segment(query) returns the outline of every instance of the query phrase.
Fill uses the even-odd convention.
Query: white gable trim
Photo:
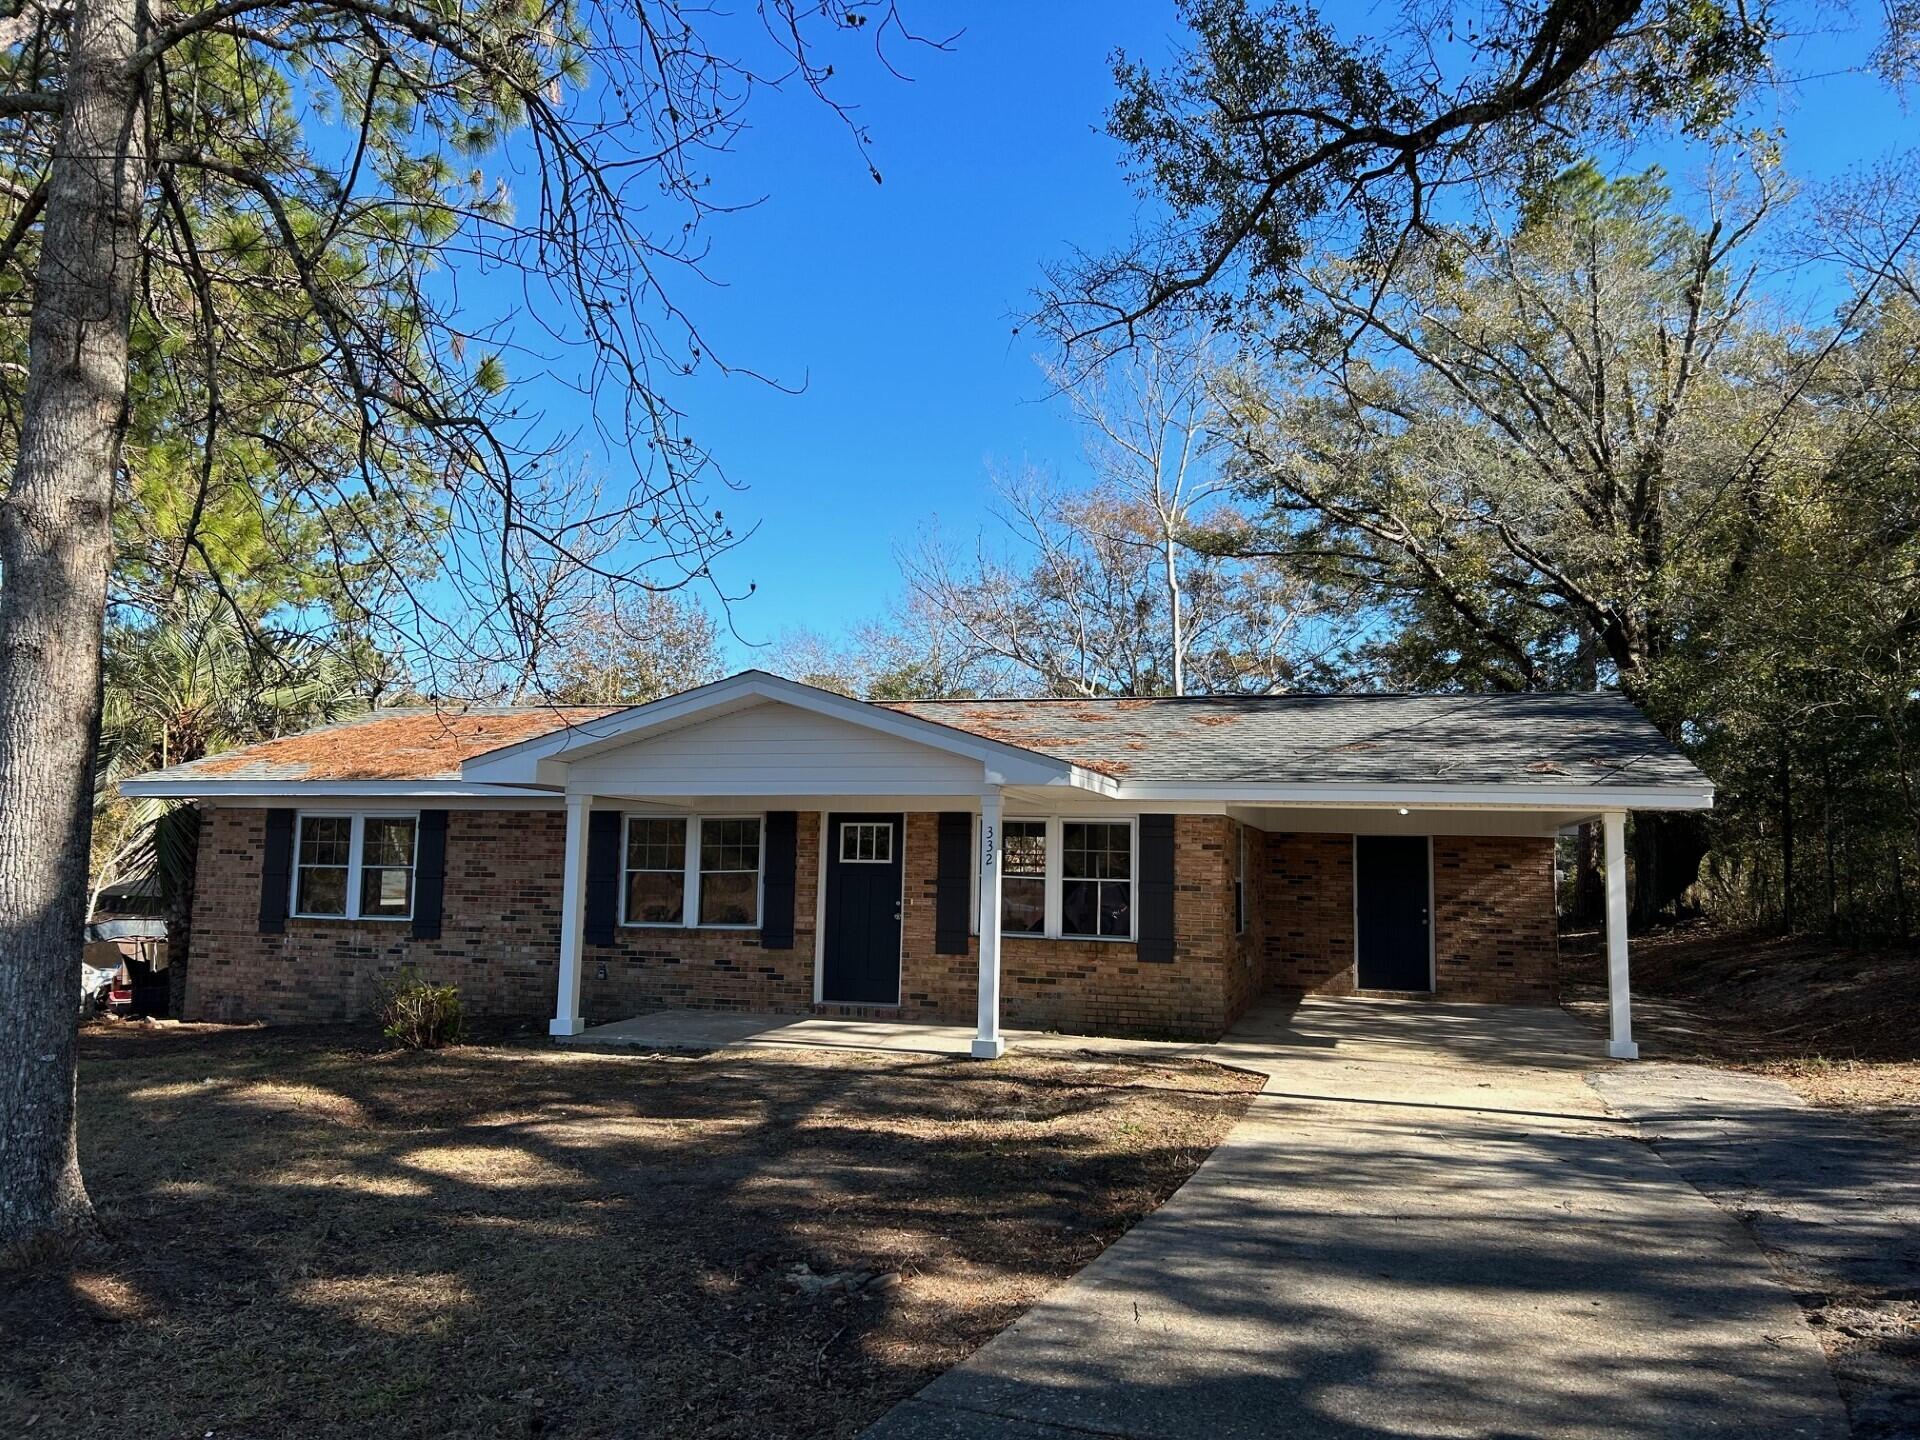
[[[718,682],[488,752],[464,762],[460,779],[472,784],[565,786],[569,764],[663,733],[768,701],[793,707],[981,763],[984,782],[1027,785],[1074,785],[1083,773],[1068,762],[758,671],[746,671]]]

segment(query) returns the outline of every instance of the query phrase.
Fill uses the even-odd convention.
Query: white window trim
[[[418,811],[351,811],[329,810],[296,810],[289,879],[288,916],[297,919],[343,922],[411,922],[417,897],[419,818]],[[362,914],[361,905],[365,825],[368,819],[411,819],[415,825],[412,857],[408,868],[412,877],[409,887],[409,904],[406,914]],[[346,884],[346,909],[344,913],[302,911],[299,907],[301,869],[300,854],[303,830],[308,819],[345,819],[351,822]]]
[[[843,821],[840,828],[838,864],[868,864],[889,866],[894,863],[895,831],[897,827],[892,820],[862,820],[858,821]],[[883,832],[887,835],[887,854],[883,856],[850,856],[846,853],[848,837],[858,837],[862,830],[871,830],[876,837]]]
[[[654,810],[622,812],[619,884],[620,925],[624,928],[664,930],[688,930],[754,932],[764,927],[765,853],[765,813],[735,813],[696,815]],[[704,821],[749,820],[757,823],[758,835],[754,922],[742,924],[703,924],[698,921],[700,900],[700,838]],[[627,917],[629,830],[635,818],[658,819],[684,819],[686,824],[682,918],[680,922],[635,921]]]
[[[673,930],[696,928],[688,923],[688,915],[697,915],[697,911],[690,908],[693,890],[697,885],[697,874],[689,874],[688,844],[695,830],[695,817],[674,813],[648,812],[623,812],[620,845],[619,898],[620,925],[630,928]],[[629,875],[635,873],[629,865],[631,824],[637,819],[650,820],[682,820],[685,826],[681,870],[683,883],[682,918],[679,922],[633,920],[628,917]],[[647,871],[642,873],[671,873],[664,871]]]
[[[1055,818],[1050,836],[1049,877],[1053,890],[1050,899],[1050,921],[1053,935],[1063,939],[1104,943],[1133,943],[1137,941],[1138,905],[1140,889],[1137,817],[1072,816]],[[1063,831],[1065,823],[1124,825],[1128,832],[1129,874],[1129,930],[1125,936],[1065,934],[1063,925],[1064,856]]]
[[[1043,823],[1046,827],[1045,923],[1043,932],[1000,930],[1004,939],[1031,940],[1061,940],[1108,944],[1137,944],[1140,883],[1137,816],[1091,815],[1048,816],[1028,815],[1006,815],[1002,823]],[[1064,857],[1063,830],[1066,823],[1126,825],[1129,838],[1129,883],[1132,887],[1129,909],[1130,931],[1124,936],[1064,934]],[[977,865],[972,885],[970,915],[979,916]],[[979,844],[977,814],[974,825],[975,853]],[[970,934],[978,936],[977,918],[970,926]]]

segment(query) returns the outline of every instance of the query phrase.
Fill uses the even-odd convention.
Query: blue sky
[[[759,587],[733,618],[745,640],[764,641],[794,624],[831,632],[879,611],[899,584],[894,552],[937,516],[944,528],[968,535],[980,526],[989,459],[1074,462],[1079,442],[1034,365],[1035,342],[1012,331],[1046,260],[1126,232],[1136,208],[1115,148],[1097,130],[1113,90],[1108,56],[1116,45],[1162,55],[1174,30],[1170,4],[1050,3],[914,4],[908,12],[922,34],[962,33],[948,52],[889,45],[911,83],[897,82],[873,65],[850,66],[842,93],[857,99],[884,182],[876,186],[835,122],[809,98],[773,95],[723,177],[734,193],[767,195],[758,209],[716,223],[710,271],[728,287],[698,296],[699,318],[719,355],[805,389],[789,396],[747,378],[702,378],[687,397],[691,428],[747,493],[727,497],[730,513],[760,530],[719,566],[727,583]],[[753,664],[754,651],[735,643],[734,659]]]
[[[876,186],[845,135],[815,101],[782,93],[762,97],[751,132],[716,171],[722,197],[764,203],[713,224],[708,270],[724,287],[682,293],[714,350],[727,360],[804,388],[788,395],[745,376],[699,375],[680,392],[691,430],[745,492],[719,497],[732,519],[759,531],[717,567],[729,588],[758,587],[733,615],[744,641],[766,641],[794,625],[833,634],[880,611],[900,586],[894,552],[937,518],[944,532],[969,537],[985,523],[987,462],[1029,460],[1076,474],[1080,442],[1033,364],[1035,343],[1011,331],[1046,262],[1124,237],[1137,213],[1116,146],[1099,132],[1112,92],[1110,52],[1167,56],[1179,38],[1171,0],[911,1],[904,8],[924,34],[961,33],[949,52],[889,46],[911,81],[897,81],[873,64],[850,64],[838,93],[859,105],[885,183]],[[1853,76],[1818,80],[1770,102],[1768,118],[1789,127],[1789,168],[1807,178],[1830,176],[1896,145],[1909,117],[1877,84]],[[1787,64],[1803,75],[1836,71],[1858,48],[1857,39],[1816,37],[1788,48]],[[1693,159],[1665,146],[1645,154],[1684,173]],[[740,666],[765,661],[750,644],[732,642],[730,658]],[[1373,6],[1348,6],[1361,25]]]

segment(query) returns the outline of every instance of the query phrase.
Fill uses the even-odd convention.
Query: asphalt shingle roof
[[[1421,784],[1577,786],[1707,786],[1707,780],[1625,698],[1609,693],[1412,696],[1376,695],[1073,700],[972,700],[887,703],[887,709],[1071,762],[1121,781],[1211,784]],[[170,768],[142,779],[172,781],[438,781],[458,779],[462,762],[493,750],[617,712],[619,707],[394,708]]]
[[[1569,694],[1369,695],[1192,698],[1151,700],[1043,700],[902,702],[888,708],[1069,760],[1126,782],[1539,784],[1543,787],[1677,785],[1706,787],[1707,781],[1627,699],[1611,692]]]

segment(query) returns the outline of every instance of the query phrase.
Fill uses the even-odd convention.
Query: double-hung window
[[[632,926],[753,928],[759,924],[763,821],[758,817],[690,817],[637,815],[627,816],[623,879],[623,922]]]
[[[292,908],[296,916],[319,918],[404,920],[412,917],[418,822],[415,815],[299,814],[295,839]]]
[[[1003,822],[999,858],[1001,874],[1001,934],[1009,936],[1084,939],[1131,940],[1134,934],[1133,900],[1136,832],[1133,820],[1086,821],[1055,819],[1010,819]]]
[[[751,927],[758,923],[758,897],[762,823],[756,818],[701,819],[700,823],[699,917],[701,926]]]
[[[1127,822],[1068,822],[1062,824],[1061,935],[1070,938],[1129,938],[1132,933],[1132,825]]]
[[[686,860],[688,821],[681,817],[635,816],[628,819],[625,884],[625,915],[629,923],[679,926],[685,922]]]
[[[1040,936],[1046,931],[1047,852],[1047,822],[1043,820],[1011,820],[1004,823],[1001,851],[1001,928],[1003,934]]]

